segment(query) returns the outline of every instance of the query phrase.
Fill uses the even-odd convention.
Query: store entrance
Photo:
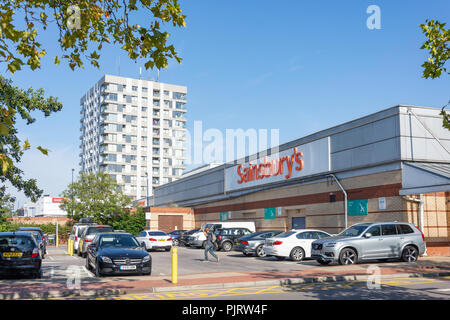
[[[304,229],[306,228],[306,224],[305,217],[292,217],[292,229]]]

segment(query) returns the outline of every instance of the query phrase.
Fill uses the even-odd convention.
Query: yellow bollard
[[[176,248],[172,248],[172,282],[173,284],[177,284],[178,282],[177,274],[178,268],[178,260],[177,253],[178,249]]]
[[[67,249],[67,254],[70,255],[70,239],[68,240]]]
[[[73,256],[73,240],[69,239],[68,242],[69,255],[72,256]]]

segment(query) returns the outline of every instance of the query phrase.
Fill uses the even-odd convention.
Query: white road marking
[[[436,289],[433,291],[446,292],[450,291],[450,288],[445,288],[443,289]]]
[[[88,276],[92,278],[96,276],[91,272],[84,266],[83,267],[83,268],[86,273],[87,275],[88,273]]]

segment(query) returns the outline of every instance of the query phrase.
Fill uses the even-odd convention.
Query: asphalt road
[[[246,257],[242,253],[233,251],[227,252],[214,252],[221,258],[218,264],[212,256],[209,262],[204,262],[204,250],[195,248],[185,247],[178,247],[178,275],[198,273],[223,272],[260,272],[283,271],[300,270],[309,268],[312,266],[318,266],[317,262],[313,260],[307,260],[300,262],[296,262],[288,260],[284,261],[279,261],[272,257],[261,258],[255,257]],[[76,256],[50,256],[44,260],[43,264],[44,274],[49,274],[49,270],[62,271],[72,266],[85,266],[85,259]],[[172,252],[160,251],[150,251],[152,258],[152,276],[163,276],[171,274],[172,256]],[[113,275],[106,278],[115,278]]]
[[[209,289],[173,292],[140,294],[135,294],[104,298],[103,300],[198,300],[230,300],[234,301],[249,300],[446,300],[450,299],[450,277],[443,277],[439,278],[391,278],[381,280],[379,288],[374,287],[369,289],[366,281],[338,282],[326,283],[328,282],[285,286],[266,286],[245,288]]]

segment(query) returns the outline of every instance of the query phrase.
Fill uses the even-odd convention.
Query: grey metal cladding
[[[185,178],[181,181],[177,181],[155,188],[155,204],[157,205],[171,201],[176,202],[189,199],[199,198],[216,194],[223,194],[224,190],[224,182],[223,167],[215,168],[199,174],[190,176]]]
[[[373,143],[368,145],[363,145],[331,154],[331,170],[335,171],[379,164],[385,162],[400,160],[400,144],[397,137],[394,137],[390,139]]]
[[[396,115],[380,120],[358,127],[344,131],[343,132],[331,135],[331,151],[332,153],[341,151],[346,149],[353,148],[374,143],[376,142],[393,138],[399,136],[398,115]]]

